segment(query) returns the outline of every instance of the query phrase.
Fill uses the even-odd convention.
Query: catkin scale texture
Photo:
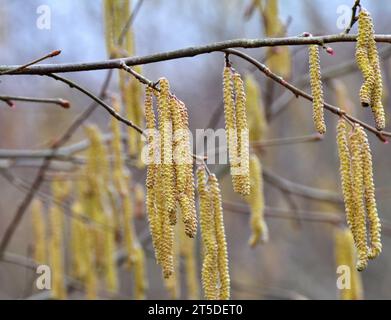
[[[46,235],[46,231],[45,218],[43,213],[43,209],[42,202],[38,199],[34,199],[31,206],[32,220],[33,229],[34,249],[34,259],[37,264],[43,264],[47,263],[47,256]]]
[[[319,45],[309,45],[309,58],[310,78],[311,90],[313,98],[313,119],[315,126],[316,130],[321,134],[326,134],[326,127],[324,119],[324,111],[323,90],[321,76],[319,57]]]

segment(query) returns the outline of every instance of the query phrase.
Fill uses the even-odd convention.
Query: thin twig
[[[360,4],[360,0],[355,0],[355,2],[352,8],[352,14],[350,22],[348,27],[345,31],[345,32],[343,33],[348,34],[356,22],[357,21],[356,12],[357,14],[357,9],[361,6]]]
[[[20,66],[12,67],[10,69],[0,72],[0,75],[4,75],[13,73],[17,73],[22,71],[31,66],[49,58],[55,57],[61,53],[61,50],[56,50],[42,57],[25,64]]]
[[[272,139],[261,141],[255,141],[250,143],[250,146],[254,148],[261,147],[261,148],[265,147],[269,147],[285,145],[299,144],[304,143],[313,142],[317,142],[323,140],[323,136],[317,133],[314,134],[305,136],[295,137],[282,138]]]
[[[55,104],[67,109],[71,106],[70,105],[69,101],[61,98],[38,98],[32,97],[16,96],[4,95],[0,95],[0,100],[5,102],[6,103],[10,106],[14,106],[13,101],[30,102],[36,103],[40,103]]]

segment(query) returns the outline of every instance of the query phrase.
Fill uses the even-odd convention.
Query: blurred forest
[[[273,144],[274,139],[315,135],[312,119],[311,102],[298,98],[237,57],[231,57],[232,66],[243,76],[251,74],[259,86],[266,117],[280,107],[282,111],[274,115],[263,140],[268,141],[261,149],[261,160],[264,171],[265,215],[269,230],[269,241],[252,248],[247,244],[250,234],[248,207],[242,197],[234,193],[229,175],[224,174],[225,166],[210,164],[209,169],[218,175],[222,191],[225,227],[228,249],[232,299],[339,299],[339,294],[336,286],[335,231],[340,225],[327,222],[337,215],[345,221],[340,182],[335,126],[339,118],[329,112],[325,113],[328,130],[323,139],[293,144]],[[0,84],[0,95],[25,96],[67,99],[72,108],[64,109],[52,104],[16,102],[12,109],[3,101],[0,106],[0,239],[26,192],[20,185],[30,185],[43,159],[8,158],[1,150],[46,150],[91,103],[88,97],[51,78],[32,75],[3,75]],[[0,0],[0,65],[19,65],[57,49],[62,50],[61,54],[44,63],[86,62],[108,59],[105,37],[104,1],[46,0],[45,4],[51,9],[51,26],[49,30],[36,28],[37,10],[42,1]],[[134,54],[139,56],[236,38],[264,38],[266,33],[264,18],[257,9],[248,15],[252,0],[163,0],[143,0],[131,28],[134,34]],[[214,129],[225,127],[222,106],[222,73],[225,56],[221,53],[211,53],[193,57],[148,64],[142,67],[142,75],[154,81],[164,76],[170,80],[171,90],[187,104],[191,130],[210,127],[211,118],[215,117]],[[320,51],[320,59],[324,81],[325,101],[347,109],[358,118],[373,125],[372,114],[360,107],[358,92],[362,83],[362,76],[354,64],[355,43],[330,43],[335,55]],[[46,294],[35,287],[36,271],[15,262],[21,257],[32,258],[34,244],[30,206],[7,249],[10,258],[0,262],[0,299],[48,298]],[[337,27],[338,5],[352,6],[352,0],[303,0],[297,1],[279,0],[279,18],[285,32],[275,36],[295,36],[307,32],[317,35],[337,34],[345,31]],[[148,236],[148,221],[143,204],[138,203],[138,213],[135,218],[135,229],[144,250],[148,285],[145,299],[189,298],[184,267],[177,280],[181,290],[173,295],[163,280],[160,267],[156,264],[151,240]],[[391,277],[387,272],[391,262],[391,233],[383,230],[383,253],[361,273],[365,299],[391,299]],[[368,134],[372,150],[378,208],[381,219],[391,224],[391,197],[389,147],[372,134]],[[287,79],[309,93],[308,54],[305,46],[291,46],[290,51],[291,69]],[[389,34],[387,18],[391,13],[391,2],[363,0],[362,5],[371,12],[377,34]],[[98,294],[99,298],[135,299],[134,271],[118,266],[119,291],[113,296],[103,290]],[[66,144],[70,145],[86,139],[85,125],[96,124],[104,134],[110,132],[112,119],[108,113],[99,107]],[[70,73],[65,75],[97,95],[107,74],[106,70]],[[385,107],[389,128],[391,77],[389,44],[379,44],[386,102]],[[72,179],[72,167],[81,165],[59,160],[54,160],[40,191],[50,195],[51,182],[62,171]],[[137,188],[145,187],[146,170],[131,160],[127,162],[131,173],[129,188],[134,199]],[[66,274],[71,274],[71,218],[65,214],[65,244]],[[268,65],[268,54],[276,54],[266,48],[246,49],[251,56]],[[201,246],[199,236],[196,242],[197,277],[201,299]],[[115,70],[108,91],[109,95],[119,95],[119,73]],[[68,299],[84,299],[84,291],[75,285],[68,295]],[[327,218],[313,221],[304,217],[315,216]],[[307,196],[307,190],[316,193],[315,197]],[[87,151],[77,155],[83,158],[89,155]],[[136,7],[138,0],[132,0],[132,7]],[[129,130],[121,123],[121,130]],[[358,32],[355,25],[351,33]]]

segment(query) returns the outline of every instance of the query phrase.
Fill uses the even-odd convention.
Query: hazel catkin
[[[354,207],[354,223],[355,225],[354,230],[356,234],[356,244],[358,255],[357,270],[361,271],[366,268],[368,261],[368,253],[367,238],[366,223],[365,210],[363,200],[364,181],[363,170],[363,161],[361,149],[361,133],[357,125],[350,137],[351,155],[352,183],[352,195]]]
[[[359,132],[360,142],[362,150],[363,175],[364,187],[364,195],[366,210],[367,215],[369,224],[369,233],[370,245],[369,258],[372,259],[376,258],[381,252],[382,248],[381,239],[381,225],[380,220],[378,216],[377,208],[375,196],[375,188],[373,178],[373,172],[372,157],[367,135],[364,129],[360,125],[357,129]]]
[[[252,154],[250,158],[250,166],[251,188],[250,195],[246,199],[249,204],[251,209],[250,224],[252,230],[252,234],[249,240],[249,246],[254,247],[259,241],[266,242],[268,239],[268,228],[264,219],[264,201],[263,188],[262,169],[260,161],[256,155]]]
[[[313,119],[315,126],[316,130],[321,134],[326,134],[326,125],[324,119],[324,111],[323,90],[321,76],[319,57],[319,45],[309,45],[309,58],[310,78],[311,90],[313,98]]]

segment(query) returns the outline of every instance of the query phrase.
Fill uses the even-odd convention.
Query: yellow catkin
[[[310,78],[311,90],[313,98],[313,119],[315,126],[316,130],[321,134],[326,134],[326,125],[324,119],[324,111],[323,90],[321,76],[320,64],[319,57],[319,45],[309,45],[309,58]]]
[[[266,119],[264,108],[262,101],[261,93],[256,81],[252,75],[246,75],[245,79],[246,101],[246,106],[248,118],[249,132],[249,138],[250,142],[260,141],[265,137],[267,130],[268,125]]]
[[[133,254],[134,277],[135,286],[134,290],[135,294],[135,299],[142,300],[146,298],[146,292],[148,288],[148,284],[146,271],[146,267],[145,254],[143,248],[139,244],[135,246]]]
[[[340,163],[340,175],[342,188],[343,198],[344,196],[345,210],[347,223],[354,237],[355,241],[357,241],[355,221],[355,206],[353,197],[350,155],[349,147],[346,132],[347,134],[347,129],[346,122],[343,118],[339,118],[337,126],[337,139],[338,151]]]
[[[356,48],[356,57],[357,63],[364,77],[364,82],[360,91],[360,99],[363,106],[370,106],[374,115],[376,126],[378,130],[383,130],[385,126],[385,116],[383,104],[382,102],[383,92],[382,78],[378,53],[376,43],[374,36],[375,35],[373,22],[371,16],[368,11],[362,8],[358,17],[358,34]]]
[[[105,279],[106,287],[108,291],[114,293],[118,291],[118,284],[117,267],[115,257],[116,250],[115,239],[115,229],[112,217],[108,215],[105,215],[104,234],[104,254],[105,258],[104,269],[104,275]]]
[[[335,232],[335,253],[336,267],[344,266],[349,268],[350,272],[349,271],[350,278],[345,280],[349,282],[344,284],[346,285],[350,284],[350,287],[346,287],[339,290],[340,300],[359,300],[363,299],[363,293],[361,277],[355,268],[355,250],[354,243],[351,231],[348,229],[341,229],[337,228]]]
[[[32,218],[33,231],[34,251],[34,256],[33,254],[34,259],[37,264],[44,264],[48,262],[47,260],[46,231],[46,225],[45,220],[42,203],[40,199],[34,199],[31,206]]]
[[[141,184],[137,183],[134,188],[135,208],[135,214],[134,214],[137,219],[142,219],[145,215],[144,207],[145,197],[144,187]]]
[[[250,168],[251,186],[251,190],[250,194],[246,199],[250,206],[251,210],[250,223],[252,234],[249,240],[249,244],[252,248],[260,242],[264,242],[268,241],[268,228],[266,223],[264,219],[264,199],[263,188],[262,169],[260,161],[256,155],[252,154],[250,158]]]
[[[49,251],[49,258],[51,270],[52,280],[52,291],[51,291],[53,299],[66,299],[67,295],[65,285],[64,260],[63,251],[63,218],[62,213],[60,209],[57,205],[53,204],[50,208],[49,214],[50,228]]]
[[[381,238],[381,225],[380,220],[378,216],[377,208],[375,196],[375,188],[373,178],[373,172],[372,157],[367,135],[364,129],[361,126],[357,128],[361,140],[360,142],[362,150],[363,171],[364,183],[364,189],[365,187],[364,195],[367,215],[369,223],[370,245],[369,259],[375,258],[380,254],[382,249]]]
[[[234,86],[232,80],[232,72],[231,68],[226,66],[223,72],[223,94],[224,106],[225,122],[225,126],[227,141],[229,161],[231,167],[231,171],[232,181],[234,189],[240,189],[238,185],[239,183],[239,179],[237,173],[237,149],[238,145],[237,140],[236,115],[235,107],[234,94]]]
[[[185,232],[189,237],[194,238],[197,231],[197,220],[195,206],[194,184],[193,165],[193,161],[191,152],[190,135],[188,115],[187,109],[184,103],[175,97],[170,100],[170,109],[172,117],[173,131],[174,134],[173,139],[173,157],[175,165],[176,187],[176,191],[178,195],[179,203],[181,209],[183,222],[185,223]]]
[[[361,271],[366,268],[368,261],[368,253],[367,238],[366,223],[365,210],[363,200],[364,183],[363,182],[363,160],[361,148],[361,136],[360,131],[357,126],[356,126],[354,131],[350,137],[351,155],[352,177],[352,189],[354,208],[354,219],[356,238],[356,245],[358,252],[357,270]]]
[[[218,254],[217,254],[220,288],[219,299],[226,300],[230,298],[230,281],[228,261],[228,255],[223,216],[222,202],[221,193],[218,181],[215,175],[211,174],[209,177],[209,182],[211,195],[212,199],[212,206],[214,213],[214,218],[216,233],[216,239],[218,247]]]
[[[187,298],[191,300],[195,300],[199,299],[199,284],[196,258],[195,245],[195,241],[186,236],[184,231],[185,227],[183,223],[179,223],[181,230],[178,231],[179,237],[179,244],[180,254],[183,259],[184,268],[185,272],[185,280],[186,284]]]
[[[198,191],[200,202],[200,222],[202,238],[204,257],[202,268],[202,281],[205,298],[209,300],[214,300],[219,298],[218,279],[218,246],[216,236],[215,220],[210,191],[206,184],[205,169],[201,167],[197,169],[197,177]]]
[[[246,99],[244,86],[243,82],[239,73],[235,72],[233,75],[233,80],[236,97],[236,117],[237,139],[238,146],[237,148],[237,152],[239,163],[238,170],[239,168],[239,181],[237,185],[234,185],[234,188],[239,186],[239,190],[234,190],[244,196],[248,195],[250,192],[250,184],[249,161],[249,130],[247,122],[246,103]]]
[[[86,229],[86,233],[84,235],[85,247],[87,250],[85,253],[85,258],[87,269],[88,270],[86,274],[85,280],[85,284],[86,298],[90,300],[95,300],[98,296],[98,279],[97,274],[95,256],[94,258],[95,236],[96,236],[95,229],[92,225],[88,225]]]
[[[162,177],[161,181],[165,202],[166,210],[170,213],[175,212],[176,208],[175,202],[175,174],[173,162],[172,129],[170,106],[170,89],[168,80],[162,77],[159,81],[161,90],[158,99],[158,109],[159,125],[160,141],[161,163],[159,166]]]

